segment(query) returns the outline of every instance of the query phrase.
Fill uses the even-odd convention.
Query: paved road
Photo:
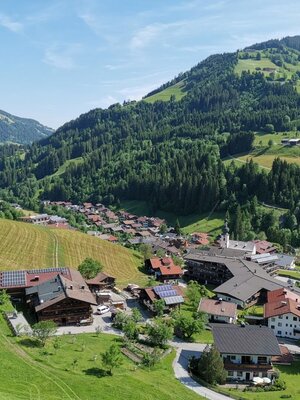
[[[206,344],[192,343],[186,343],[178,341],[171,342],[172,346],[177,347],[176,358],[174,359],[173,366],[175,376],[181,383],[191,390],[205,398],[212,400],[230,400],[230,397],[222,395],[202,386],[191,378],[187,370],[188,362],[190,357],[194,356],[199,357],[202,352],[206,346]]]

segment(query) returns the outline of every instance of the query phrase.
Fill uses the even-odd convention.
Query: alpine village
[[[300,35],[253,44],[243,49],[212,55],[136,101],[115,102],[107,108],[96,108],[54,130],[32,121],[0,111],[0,400],[92,400],[101,399],[178,400],[209,399],[265,400],[300,399]]]

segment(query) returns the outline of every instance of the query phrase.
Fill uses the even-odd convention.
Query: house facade
[[[280,289],[268,293],[268,302],[264,306],[264,316],[267,321],[268,327],[273,331],[276,336],[294,339],[300,339],[300,296],[297,294],[287,289]]]
[[[227,302],[220,298],[216,300],[212,299],[202,298],[200,301],[198,308],[198,312],[203,312],[207,314],[210,322],[236,323],[237,319],[237,305],[233,303]]]
[[[241,326],[230,324],[224,325],[214,325],[212,331],[213,331],[214,343],[222,358],[224,363],[224,367],[228,374],[228,381],[237,380],[246,382],[251,381],[256,377],[273,379],[278,375],[277,371],[273,368],[272,357],[281,356],[281,351],[275,335],[270,328],[263,326]]]

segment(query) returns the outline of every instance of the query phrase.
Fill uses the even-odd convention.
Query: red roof
[[[154,258],[150,259],[150,263],[153,270],[159,270],[162,276],[173,275],[177,275],[182,276],[183,272],[180,266],[175,265],[172,258],[166,257],[165,257],[161,259],[157,257],[158,258]]]
[[[206,245],[209,244],[209,238],[208,240],[209,235],[206,233],[198,232],[194,232],[193,234],[192,232],[193,241],[198,244],[202,245]]]
[[[264,314],[265,318],[291,313],[299,317],[300,317],[300,297],[296,294],[284,288],[282,288],[269,292],[268,293],[268,302],[264,306]]]
[[[276,248],[270,242],[263,240],[255,240],[254,242],[256,246],[256,253],[258,254],[271,253],[276,251]]]
[[[108,237],[110,238],[106,239],[111,242],[119,241],[117,240],[119,239],[114,236],[112,235]]]

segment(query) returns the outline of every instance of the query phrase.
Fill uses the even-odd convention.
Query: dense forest
[[[242,206],[241,212],[249,212],[247,203],[252,199],[289,208],[300,223],[300,167],[276,159],[270,172],[263,171],[251,162],[239,168],[233,164],[225,166],[221,158],[252,150],[255,131],[284,131],[300,128],[300,97],[295,87],[297,76],[276,82],[259,70],[254,72],[244,71],[239,75],[234,71],[240,56],[237,52],[213,55],[150,94],[157,93],[179,82],[183,82],[184,95],[179,102],[172,95],[169,101],[147,102],[147,96],[143,101],[112,105],[107,109],[95,109],[64,125],[51,136],[24,148],[6,146],[0,147],[0,181],[1,197],[17,199],[27,206],[32,206],[40,199],[103,202],[107,204],[117,204],[124,199],[146,200],[155,209],[170,210],[179,214],[208,211],[215,209],[229,210],[232,204]],[[250,50],[270,49],[270,55],[285,60],[287,56],[300,59],[299,45],[300,37],[253,45]]]

